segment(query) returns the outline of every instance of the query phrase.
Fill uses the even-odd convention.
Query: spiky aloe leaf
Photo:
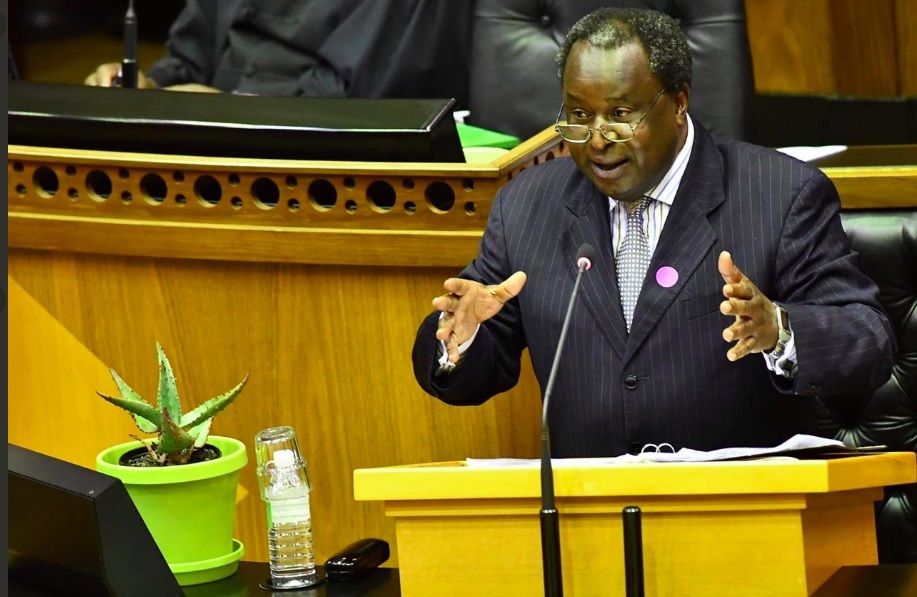
[[[118,375],[114,369],[109,370],[120,392],[122,398],[139,402],[152,406],[141,397]],[[159,425],[140,415],[132,412],[131,414],[139,430],[146,433],[155,433],[159,431]],[[162,420],[158,417],[157,420]]]
[[[188,430],[189,435],[194,439],[194,448],[197,449],[202,448],[206,443],[209,434],[213,419],[211,418],[206,420],[202,423]]]
[[[232,389],[203,403],[193,410],[182,417],[181,422],[181,427],[187,430],[195,427],[199,425],[203,422],[211,418],[232,403],[246,385],[249,376],[247,373],[245,378],[236,386]]]
[[[175,377],[169,361],[161,346],[157,341],[157,351],[159,359],[159,368],[160,372],[158,390],[158,407],[160,412],[167,411],[173,421],[181,421],[182,417],[182,412]]]
[[[110,403],[126,410],[133,415],[141,417],[155,427],[152,432],[159,431],[162,426],[162,417],[159,411],[154,407],[142,399],[136,400],[110,396],[97,392],[101,397]]]
[[[173,464],[183,464],[187,462],[194,444],[194,439],[173,420],[168,411],[163,411],[163,424],[159,439],[160,441],[157,450],[161,453],[166,455],[169,462]]]

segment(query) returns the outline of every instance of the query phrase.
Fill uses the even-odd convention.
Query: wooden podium
[[[621,510],[632,504],[642,509],[646,596],[710,597],[721,595],[787,597],[812,595],[840,566],[877,564],[873,503],[882,497],[882,487],[916,481],[914,453],[890,453],[828,460],[768,459],[720,463],[555,465],[556,496],[561,523],[561,547],[565,596],[604,596],[625,595]],[[395,519],[402,593],[403,597],[487,595],[532,597],[543,594],[539,519],[540,488],[538,467],[478,468],[453,462],[354,470],[355,500],[384,500],[386,513]]]

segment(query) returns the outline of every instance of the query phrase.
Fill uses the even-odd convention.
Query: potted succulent
[[[111,373],[121,396],[99,395],[107,401],[129,412],[141,433],[156,434],[155,438],[124,443],[105,449],[96,456],[97,471],[119,478],[125,486],[170,567],[182,586],[218,580],[234,573],[243,554],[243,546],[233,535],[236,489],[240,470],[248,463],[245,445],[236,439],[210,435],[213,417],[233,402],[245,386],[248,375],[234,388],[201,404],[187,413],[182,412],[175,376],[166,354],[158,342],[159,380],[156,406],[144,400],[112,369]]]

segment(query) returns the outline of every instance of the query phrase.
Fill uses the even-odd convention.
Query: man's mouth
[[[622,171],[624,166],[629,162],[626,158],[621,160],[602,162],[592,161],[592,166],[595,173],[601,178],[611,178],[617,176]]]

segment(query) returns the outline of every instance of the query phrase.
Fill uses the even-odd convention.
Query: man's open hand
[[[776,346],[778,335],[775,317],[775,306],[735,265],[729,253],[724,251],[719,255],[718,268],[726,283],[722,291],[727,300],[720,304],[721,314],[735,316],[735,322],[723,331],[723,340],[737,343],[727,353],[727,358],[731,361],[736,361],[748,354],[770,351]]]
[[[450,278],[443,283],[446,293],[433,299],[433,307],[445,314],[439,321],[436,337],[446,344],[449,361],[456,364],[459,358],[458,347],[473,335],[479,324],[496,315],[507,301],[518,295],[526,281],[526,273],[516,272],[500,284],[492,285],[484,285],[474,281],[457,278]]]

